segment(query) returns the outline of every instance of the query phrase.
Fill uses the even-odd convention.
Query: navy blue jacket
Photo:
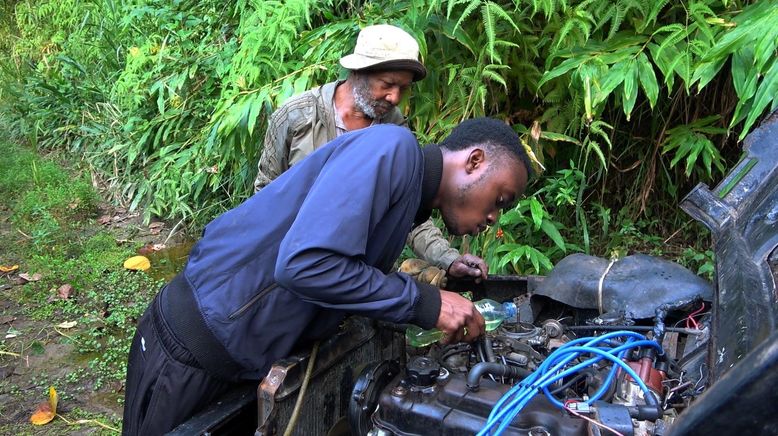
[[[203,237],[193,248],[183,274],[191,286],[201,313],[207,326],[235,361],[245,369],[242,378],[259,379],[265,376],[272,362],[288,355],[298,341],[316,339],[334,332],[345,314],[356,314],[396,323],[413,323],[425,328],[433,327],[439,315],[440,297],[436,288],[418,284],[406,274],[391,271],[420,208],[425,159],[415,138],[405,127],[380,125],[342,135],[310,155],[238,207],[225,213],[206,226]]]

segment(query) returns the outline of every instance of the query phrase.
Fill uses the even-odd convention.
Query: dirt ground
[[[116,434],[121,425],[123,382],[116,381],[97,387],[87,369],[89,362],[98,356],[78,352],[75,344],[79,326],[69,327],[65,323],[70,319],[68,313],[53,313],[51,319],[33,319],[27,316],[23,301],[30,283],[20,278],[21,269],[0,275],[0,384],[0,434]],[[138,213],[130,213],[125,209],[102,204],[99,217],[87,226],[85,232],[108,229],[118,243],[142,247],[139,251],[151,259],[152,267],[147,273],[159,280],[169,279],[181,268],[192,244],[180,225],[156,221],[144,226]],[[0,204],[0,264],[10,262],[2,253],[12,253],[10,261],[24,265],[24,253],[15,252],[13,245],[26,238],[9,223],[10,211]],[[35,426],[30,423],[30,418],[37,406],[48,399],[49,386],[55,386],[59,396],[56,419],[45,425]]]

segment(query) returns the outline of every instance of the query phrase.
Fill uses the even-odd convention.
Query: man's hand
[[[453,277],[474,277],[476,283],[480,283],[481,280],[487,278],[488,266],[481,258],[470,254],[465,254],[454,260],[449,267],[447,271],[448,274]]]
[[[470,342],[481,336],[485,330],[485,322],[482,316],[477,310],[472,302],[454,292],[440,290],[441,302],[441,307],[439,316],[436,327],[445,333],[445,337],[440,341],[445,344],[466,341]]]

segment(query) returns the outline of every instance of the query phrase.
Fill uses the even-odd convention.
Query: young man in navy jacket
[[[500,121],[485,118],[463,121],[441,144],[420,148],[414,136],[405,127],[376,126],[342,135],[300,162],[241,205],[221,215],[206,226],[202,239],[194,246],[184,271],[162,289],[140,321],[129,356],[123,434],[155,435],[171,430],[240,380],[261,380],[273,362],[288,355],[298,341],[315,340],[333,335],[344,316],[354,314],[396,323],[412,323],[426,329],[436,327],[445,332],[449,342],[474,340],[484,332],[484,321],[471,302],[459,295],[416,282],[407,275],[392,270],[412,226],[428,219],[433,209],[438,209],[448,230],[455,235],[476,234],[496,222],[502,209],[511,207],[522,194],[531,171],[527,156],[512,129]]]

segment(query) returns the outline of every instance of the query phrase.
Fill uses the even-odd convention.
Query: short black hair
[[[524,164],[528,177],[533,176],[533,171],[528,154],[523,147],[517,134],[512,128],[502,121],[492,118],[482,117],[465,120],[455,127],[452,131],[439,145],[443,148],[453,151],[463,150],[477,144],[481,144],[494,149],[498,155],[508,156],[518,160]]]

